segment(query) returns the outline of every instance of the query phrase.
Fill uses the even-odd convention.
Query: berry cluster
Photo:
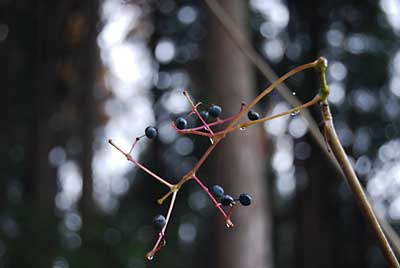
[[[236,201],[239,201],[241,205],[245,206],[249,206],[252,202],[252,198],[249,194],[243,193],[236,199],[234,199],[231,195],[225,194],[224,190],[221,186],[217,185],[213,185],[215,186],[212,186],[211,191],[212,195],[224,206],[232,206],[236,204]]]
[[[203,110],[199,112],[199,116],[202,120],[206,121],[208,120],[210,116],[218,119],[221,113],[222,113],[222,109],[220,106],[216,105],[211,105],[207,110]],[[178,117],[175,121],[175,125],[177,129],[182,130],[186,129],[188,127],[188,123],[185,117]],[[253,110],[250,110],[247,115],[249,120],[254,121],[260,119],[260,114]]]
[[[178,117],[172,124],[178,134],[185,135],[195,135],[209,137],[211,144],[203,155],[189,172],[180,179],[178,183],[174,184],[156,174],[140,163],[136,160],[132,158],[131,153],[137,143],[143,136],[152,139],[156,138],[158,134],[157,128],[150,126],[145,129],[144,135],[136,138],[128,154],[120,148],[109,139],[109,143],[125,156],[127,160],[131,162],[164,185],[170,189],[163,197],[157,200],[160,205],[171,196],[171,198],[168,210],[166,215],[157,215],[152,221],[159,231],[157,240],[153,248],[145,255],[149,260],[153,259],[156,252],[166,244],[164,236],[175,202],[178,192],[185,183],[190,180],[194,180],[207,194],[223,217],[226,225],[229,229],[234,226],[231,220],[233,206],[238,202],[244,206],[248,206],[252,203],[252,199],[250,195],[245,193],[241,194],[236,199],[225,193],[224,189],[218,185],[211,186],[211,192],[196,175],[196,174],[211,153],[219,143],[223,139],[229,134],[237,130],[242,130],[250,126],[283,116],[298,112],[311,106],[317,103],[322,99],[318,95],[308,102],[287,111],[270,116],[260,118],[260,114],[252,109],[259,101],[285,80],[296,73],[309,68],[317,68],[321,62],[319,60],[302,65],[294,69],[283,76],[273,83],[259,95],[248,105],[242,103],[240,110],[237,114],[226,118],[221,118],[222,108],[217,105],[212,105],[205,109],[201,102],[194,104],[187,91],[183,91],[184,95],[190,104],[192,109],[186,116]],[[191,116],[196,116],[200,125],[195,127],[189,128],[187,118]],[[214,126],[221,126],[227,124],[222,130],[215,130]],[[249,120],[244,122],[239,122],[246,114]]]
[[[131,153],[137,143],[144,137],[154,140],[158,135],[158,131],[156,127],[152,126],[148,126],[145,130],[143,135],[136,138],[129,152],[127,154],[110,140],[109,142],[122,153],[126,156],[127,159],[135,164],[147,173],[171,189],[163,198],[158,200],[160,204],[172,194],[172,200],[166,216],[159,214],[153,218],[153,224],[159,232],[159,238],[154,247],[147,255],[148,259],[152,259],[155,253],[166,243],[164,236],[165,232],[171,213],[173,204],[175,200],[176,193],[185,182],[190,179],[194,179],[208,195],[225,220],[226,226],[230,228],[234,226],[230,218],[232,214],[232,209],[238,202],[244,206],[249,206],[253,200],[249,194],[242,194],[235,200],[231,195],[225,194],[224,190],[221,186],[217,185],[212,186],[210,191],[195,174],[208,155],[210,153],[206,153],[193,170],[176,185],[171,184],[166,180],[160,177],[131,157]],[[179,134],[191,134],[209,137],[214,148],[225,133],[224,131],[216,132],[211,129],[215,126],[231,122],[237,119],[238,115],[232,116],[224,119],[220,117],[222,113],[222,107],[217,105],[212,105],[205,109],[198,111],[198,107],[203,104],[199,103],[194,105],[187,92],[184,92],[192,107],[192,111],[184,117],[178,117],[172,125]],[[188,124],[187,117],[195,115],[201,125],[193,128],[188,128]],[[256,120],[260,118],[259,114],[252,110],[248,110],[248,118],[252,121]],[[239,114],[243,111],[245,104],[242,104]],[[226,128],[226,133],[231,132],[233,129]]]
[[[221,113],[222,113],[222,109],[220,106],[216,105],[211,105],[207,110],[203,110],[199,112],[198,112],[200,120],[203,121],[203,122],[208,120],[210,116],[218,119]],[[175,126],[180,130],[182,130],[186,129],[188,125],[187,120],[183,117],[178,117],[175,122]]]

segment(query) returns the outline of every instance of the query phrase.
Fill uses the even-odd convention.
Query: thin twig
[[[227,12],[214,0],[205,0],[206,4],[212,13],[220,22],[240,50],[258,69],[271,83],[279,78],[270,66],[256,51],[249,42],[247,38],[241,32]],[[334,157],[329,152],[325,146],[325,140],[319,130],[318,125],[306,109],[299,114],[308,121],[308,129],[313,139],[339,174],[344,176],[338,163]],[[293,107],[301,105],[301,103],[296,97],[291,94],[291,90],[282,82],[277,88],[279,94]],[[384,218],[380,217],[379,220],[383,223],[382,227],[395,245],[396,252],[400,255],[400,239],[397,233],[393,231],[388,222]]]
[[[124,155],[127,159],[129,161],[133,163],[157,180],[171,189],[173,188],[173,184],[170,183],[165,180],[157,175],[153,172],[144,166],[134,159],[132,157],[129,153],[125,153],[121,148],[119,148],[110,138],[109,143]]]
[[[338,161],[344,174],[346,180],[359,203],[369,223],[377,237],[380,246],[387,260],[391,265],[393,267],[399,268],[400,266],[386,237],[370,204],[356,175],[336,133],[333,123],[332,117],[327,100],[321,102],[321,111],[327,136],[327,140],[333,153]]]
[[[248,40],[235,24],[235,23],[230,16],[221,6],[216,0],[205,0],[206,5],[208,6],[210,10],[215,16],[226,30],[229,35],[240,50],[258,69],[271,83],[279,78],[278,76],[273,70],[252,46]],[[311,135],[324,154],[326,155],[332,165],[335,166],[339,173],[341,172],[337,162],[326,149],[324,140],[319,130],[318,125],[306,109],[299,114],[308,122],[308,129]],[[277,86],[278,93],[293,107],[296,107],[302,104],[296,97],[292,95],[291,90],[283,83]]]
[[[211,128],[210,127],[200,114],[197,109],[197,105],[194,104],[190,97],[189,93],[185,90],[183,93],[184,95],[187,99],[191,106],[192,110],[192,112],[194,112],[203,124],[206,129],[213,135],[214,134]]]
[[[219,210],[223,216],[225,220],[226,224],[227,227],[230,228],[234,227],[234,225],[231,221],[230,219],[230,215],[227,215],[225,211],[221,208],[221,204],[217,201],[207,188],[196,175],[193,175],[193,178],[207,194],[210,198],[214,204]]]
[[[390,224],[386,221],[385,221],[378,217],[379,223],[381,224],[382,230],[383,228],[386,234],[393,246],[395,251],[398,253],[400,250],[399,246],[400,244],[400,240],[396,232]]]
[[[152,250],[150,251],[146,254],[146,258],[149,260],[152,260],[154,256],[155,253],[161,248],[160,245],[164,238],[165,232],[166,229],[171,216],[172,212],[175,202],[178,191],[174,191],[172,196],[168,211],[167,213],[166,222],[162,229],[159,233],[159,236]]]

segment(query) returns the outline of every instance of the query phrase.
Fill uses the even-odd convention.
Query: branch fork
[[[211,144],[200,159],[190,171],[180,179],[179,183],[173,184],[162,178],[132,158],[131,153],[137,143],[143,136],[137,137],[132,145],[130,150],[127,154],[110,139],[109,143],[124,155],[126,159],[134,164],[161,183],[168,187],[169,191],[157,201],[160,205],[171,196],[165,224],[159,233],[156,241],[153,247],[146,255],[147,260],[152,260],[157,251],[166,245],[165,232],[170,219],[177,195],[182,186],[188,181],[192,179],[205,191],[217,209],[223,217],[226,225],[229,228],[235,227],[231,219],[234,202],[226,212],[208,189],[197,176],[196,173],[200,168],[221,140],[225,138],[229,133],[277,118],[283,116],[299,112],[318,103],[321,103],[321,110],[324,121],[324,136],[327,143],[331,148],[343,171],[353,191],[376,234],[381,247],[389,263],[394,267],[400,268],[398,263],[369,203],[340,143],[335,132],[327,98],[329,94],[329,88],[326,82],[326,75],[327,61],[323,56],[314,61],[300,66],[290,71],[275,81],[260,94],[249,104],[242,103],[238,114],[223,119],[218,117],[214,122],[208,123],[204,120],[198,111],[201,101],[195,104],[186,90],[183,93],[191,106],[191,111],[186,117],[193,115],[197,116],[200,120],[202,124],[196,127],[188,129],[179,130],[173,122],[172,126],[178,134],[185,135],[195,135],[208,137],[211,141]],[[317,70],[320,74],[321,88],[320,92],[311,100],[303,104],[284,112],[273,115],[264,117],[253,121],[239,122],[259,101],[287,79],[297,73],[310,68]],[[223,124],[229,124],[221,131],[216,132],[211,128]]]

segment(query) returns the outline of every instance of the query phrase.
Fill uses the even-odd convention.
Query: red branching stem
[[[179,135],[180,134],[184,134],[182,135],[189,134],[198,135],[203,136],[210,137],[214,136],[210,133],[203,132],[193,129],[187,129],[181,130],[177,128],[175,124],[173,124],[173,126]],[[204,126],[201,126],[200,129],[204,128]],[[198,129],[200,128],[195,128]]]
[[[168,210],[166,218],[166,222],[164,226],[158,235],[158,238],[152,250],[147,253],[146,255],[147,259],[151,260],[154,256],[157,251],[161,248],[160,243],[163,241],[166,229],[170,219],[174,205],[178,191],[174,191],[172,196],[170,204]]]
[[[187,135],[196,135],[203,136],[211,138],[217,136],[216,133],[211,134],[213,133],[202,132],[199,130],[202,130],[207,127],[203,125],[196,127],[188,129],[184,129],[182,130],[178,129],[174,123],[172,123],[173,128],[175,129],[178,134]],[[235,119],[236,115],[223,119],[219,119],[216,121],[208,124],[209,127],[220,125],[231,121],[234,119]]]
[[[127,159],[129,161],[133,163],[160,182],[165,185],[169,187],[170,189],[173,188],[173,184],[172,184],[168,182],[164,179],[160,177],[150,170],[138,162],[137,160],[133,159],[131,155],[127,153],[126,153],[120,148],[119,148],[110,138],[109,143],[113,146],[124,155]]]
[[[208,124],[209,128],[210,127],[226,123],[233,120],[236,116],[237,115],[233,116],[223,119],[219,119],[216,121]],[[204,128],[205,126],[204,125],[190,129],[193,130],[200,130]]]
[[[204,126],[212,135],[214,134],[212,130],[205,120],[203,118],[199,113],[197,110],[197,108],[194,108],[194,110],[195,114],[196,114],[203,124],[203,128]]]
[[[221,207],[221,205],[214,197],[210,192],[208,189],[201,181],[196,175],[193,175],[193,178],[207,194],[210,198],[214,204],[219,210],[223,216],[226,221],[230,218],[229,217],[226,213]]]
[[[174,122],[172,124],[173,128],[175,129],[178,134],[187,135],[196,135],[203,136],[211,138],[218,136],[216,133],[208,132],[209,133],[200,131],[208,128],[207,127],[211,129],[211,127],[224,124],[225,123],[229,122],[235,119],[238,115],[233,115],[235,116],[228,117],[224,119],[217,118],[217,120],[206,125],[205,126],[202,119],[202,121],[203,125],[196,127],[188,129],[184,129],[182,130],[177,128]],[[194,109],[185,117],[188,117],[193,114],[196,114],[196,111]],[[246,104],[242,103],[241,106],[240,111],[242,111]],[[194,106],[197,108],[197,106],[202,103],[199,103]],[[218,133],[219,135],[221,132]]]
[[[213,132],[209,126],[199,113],[197,109],[197,106],[201,103],[199,103],[195,105],[194,104],[189,95],[187,91],[186,90],[183,92],[185,96],[189,102],[192,108],[192,112],[194,112],[198,117],[201,121],[206,129],[212,134],[213,134]]]
[[[185,117],[186,119],[190,117],[191,115],[195,114],[195,112],[192,105],[191,104],[192,109]],[[195,105],[193,106],[196,108],[203,103],[199,102]]]
[[[131,157],[128,160],[135,164],[140,168],[150,175],[156,179],[160,182],[169,187],[170,188],[174,187],[173,186],[173,185],[160,177],[147,168],[141,164],[136,160]],[[129,154],[128,156],[130,156]]]

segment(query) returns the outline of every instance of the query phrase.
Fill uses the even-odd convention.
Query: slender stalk
[[[150,251],[146,254],[146,258],[149,260],[151,260],[154,258],[154,254],[161,248],[160,244],[162,240],[163,242],[165,231],[166,229],[171,216],[172,212],[175,202],[178,191],[174,191],[173,193],[169,207],[166,218],[166,222],[164,226],[160,232],[159,231],[159,236],[152,250]]]
[[[240,119],[243,116],[249,112],[251,108],[253,108],[259,101],[287,79],[297,73],[307,69],[313,68],[319,64],[320,59],[317,59],[316,61],[305,64],[304,64],[293,69],[282,76],[275,81],[261,93],[248,105],[243,109],[229,125],[227,128],[228,129],[232,128]]]
[[[135,146],[139,141],[139,140],[145,136],[146,135],[141,135],[143,136],[136,137],[135,141],[134,142],[131,147],[131,148],[127,154],[131,154],[131,153],[133,150]]]
[[[396,232],[390,224],[386,221],[381,218],[378,218],[380,224],[386,235],[390,241],[396,253],[399,253],[400,251],[400,246],[399,248],[400,242],[400,240]]]
[[[261,118],[257,120],[247,122],[240,124],[239,123],[239,128],[245,128],[255,124],[261,123],[277,118],[282,116],[291,114],[296,113],[296,114],[305,109],[316,104],[320,101],[320,97],[317,95],[310,101],[304,104],[286,111],[279,114],[274,115],[267,117]]]
[[[219,136],[214,139],[214,143],[210,145],[210,146],[207,150],[195,165],[181,180],[177,185],[180,187],[181,187],[181,185],[192,177],[203,164],[208,157],[215,148],[223,138],[223,136]]]
[[[210,127],[207,123],[202,117],[199,113],[197,109],[197,105],[194,105],[193,101],[191,100],[190,96],[186,90],[183,93],[185,97],[186,97],[192,108],[192,110],[197,116],[201,121],[206,129],[213,135],[214,134]]]
[[[209,127],[214,126],[226,123],[227,122],[232,121],[236,116],[237,115],[233,116],[224,119],[220,119],[214,122],[208,124]],[[180,130],[177,132],[182,132],[184,133],[186,131],[191,131],[204,129],[205,126],[203,124],[202,126],[196,127],[190,129],[184,130]]]
[[[153,177],[163,184],[169,187],[169,188],[173,188],[173,184],[170,183],[163,179],[157,175],[141,164],[136,160],[131,157],[130,156],[129,161],[130,161],[135,164],[140,168]]]
[[[165,185],[171,189],[172,189],[174,185],[168,182],[157,175],[141,164],[137,161],[133,159],[131,155],[129,153],[125,153],[121,148],[119,148],[110,138],[109,143],[124,155],[127,159],[129,161],[133,163],[160,182]]]
[[[163,204],[163,203],[170,195],[174,193],[173,189],[172,189],[169,191],[162,197],[157,200],[158,204],[161,204],[159,205]]]
[[[291,109],[287,111],[270,116],[258,119],[259,120],[250,121],[242,123],[234,127],[215,133],[215,135],[220,135],[229,133],[234,131],[238,129],[243,129],[256,124],[261,123],[287,115],[299,112],[311,106],[316,104],[321,100],[319,95],[317,95],[310,101],[304,104],[297,107]]]
[[[207,188],[196,175],[193,175],[193,178],[207,194],[210,198],[214,204],[219,210],[223,216],[226,222],[226,226],[229,228],[234,227],[234,226],[230,219],[230,215],[227,215],[225,211],[221,208],[221,204],[217,201]]]
[[[340,165],[341,168],[345,176],[346,180],[359,203],[365,215],[377,238],[380,246],[387,260],[393,268],[394,267],[399,268],[400,266],[387,239],[369,202],[357,177],[345,152],[336,133],[333,123],[332,117],[327,100],[321,102],[321,110],[324,123],[326,137],[332,151]]]
[[[179,128],[177,132],[180,134],[183,134],[196,135],[208,137],[212,137],[213,135],[214,134],[199,131],[194,129],[191,129],[179,130]],[[204,126],[201,126],[201,128],[204,128]],[[175,128],[177,129],[176,126]]]

